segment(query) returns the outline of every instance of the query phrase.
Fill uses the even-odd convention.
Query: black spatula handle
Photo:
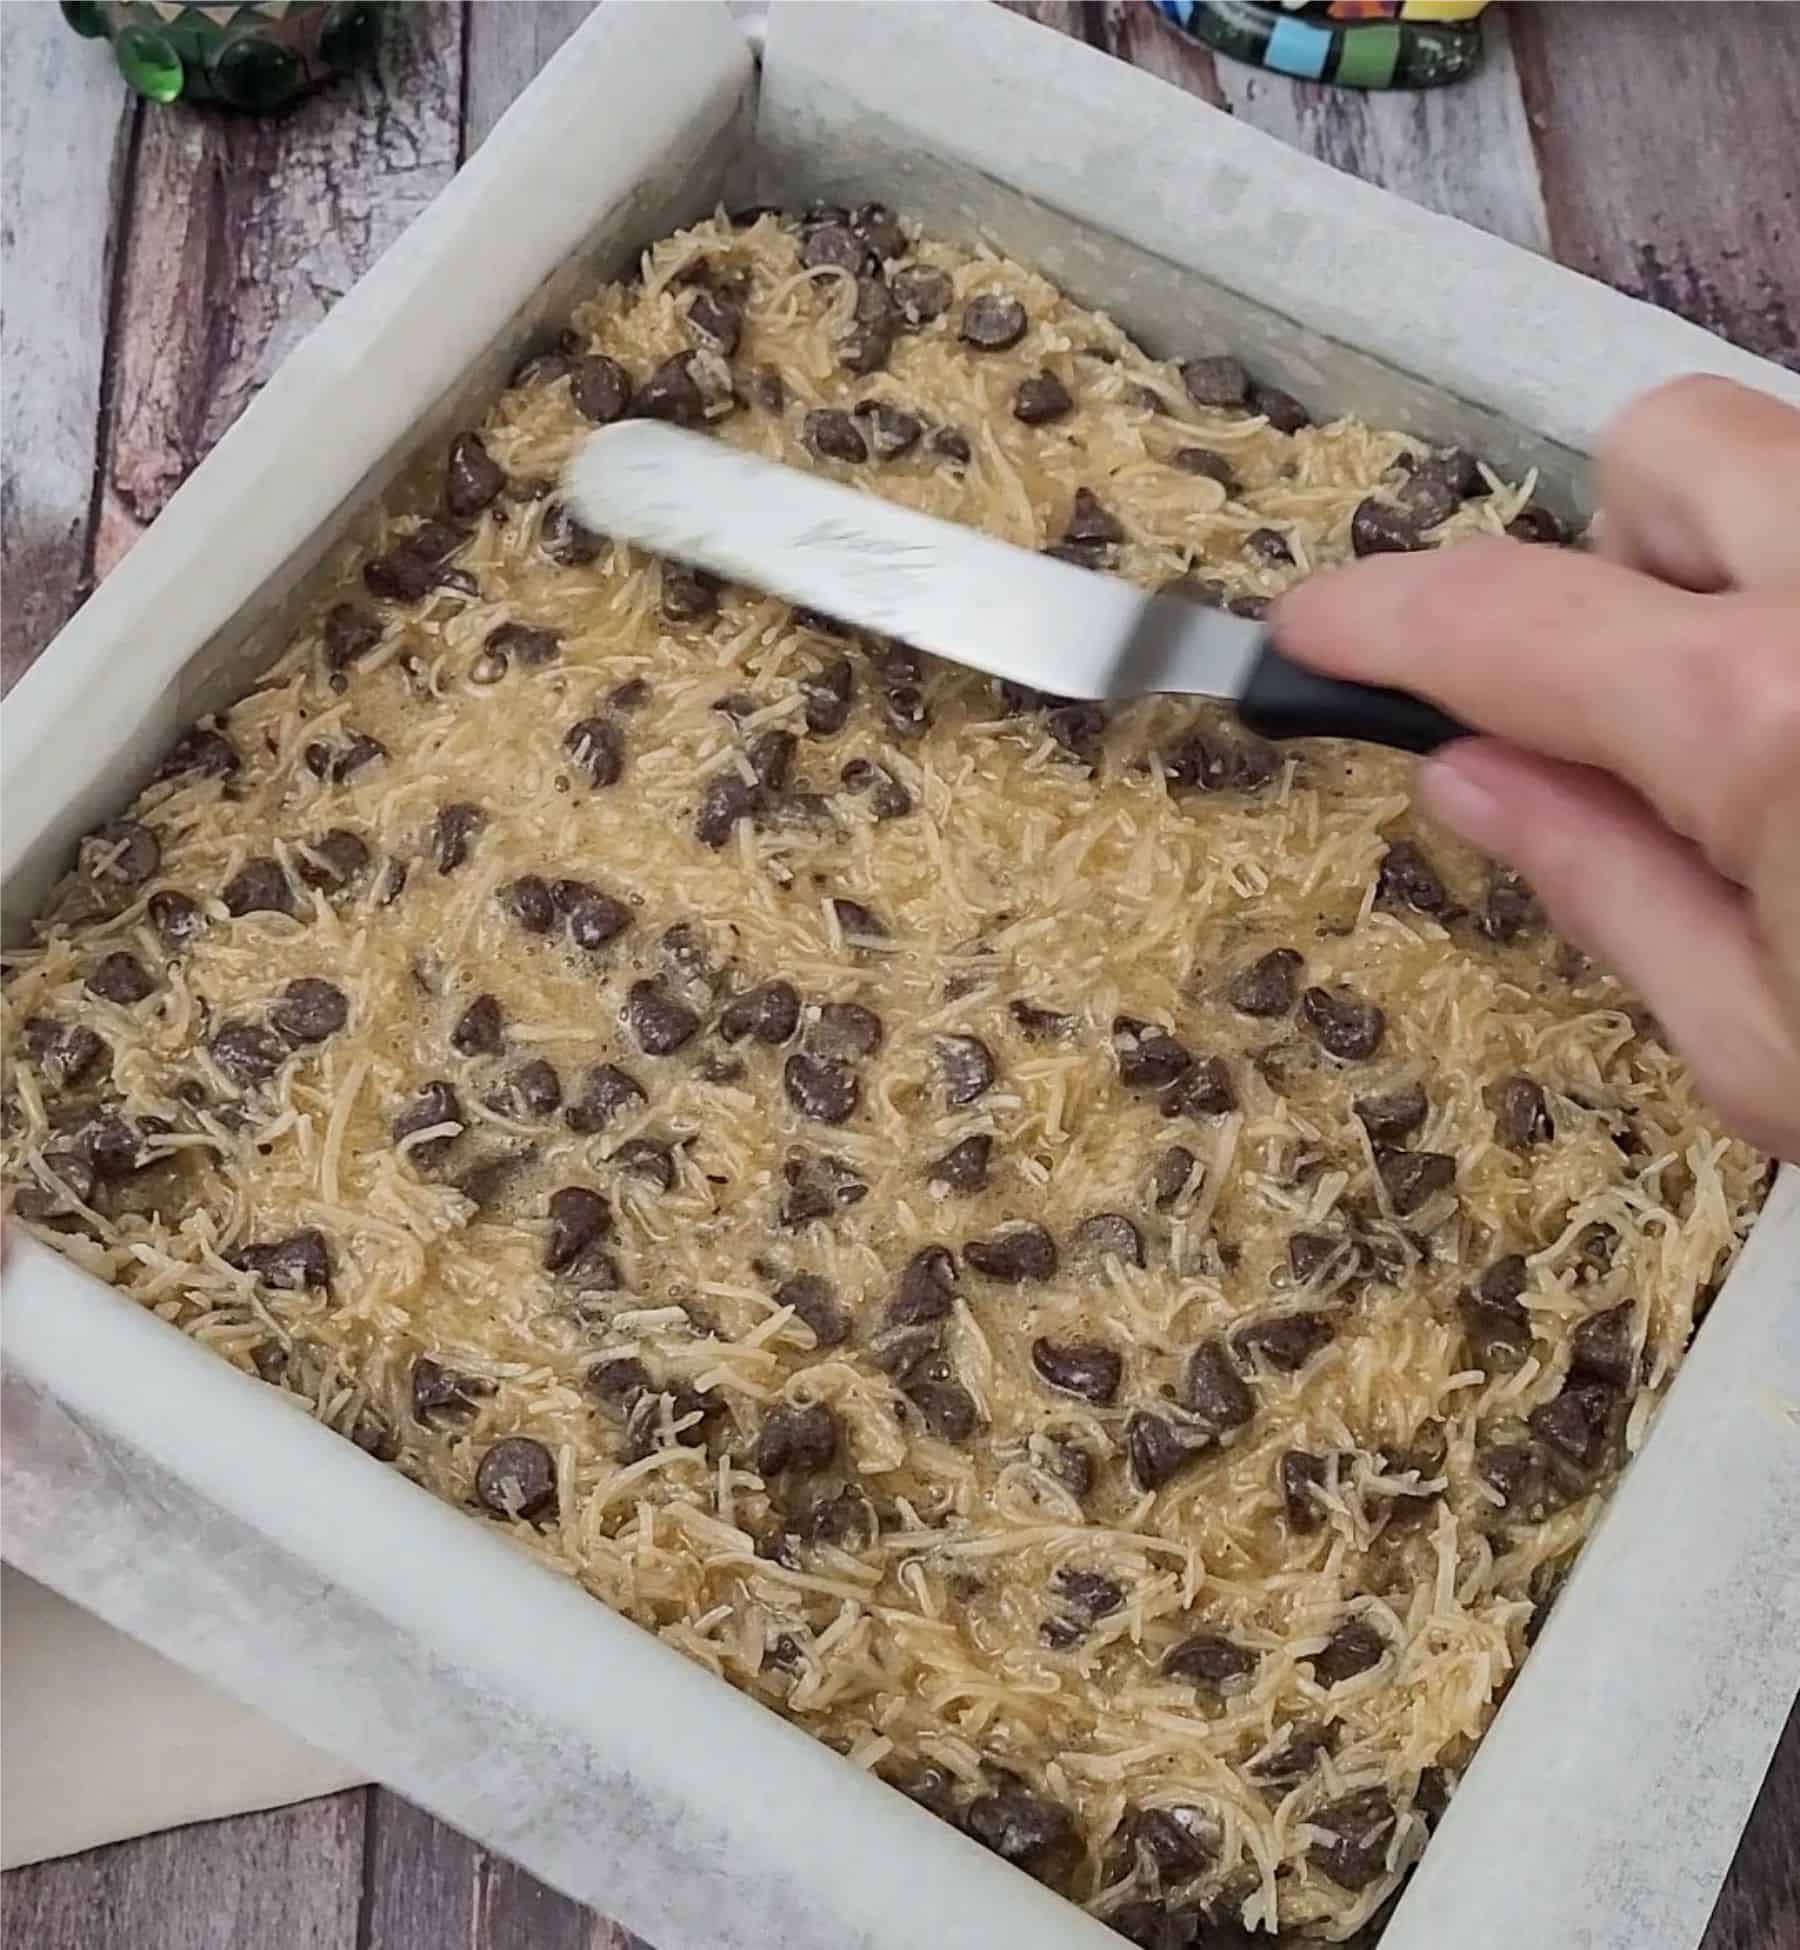
[[[1250,729],[1267,738],[1334,737],[1358,740],[1426,755],[1452,740],[1472,735],[1468,726],[1408,692],[1322,676],[1290,660],[1267,638],[1238,705],[1240,718]]]

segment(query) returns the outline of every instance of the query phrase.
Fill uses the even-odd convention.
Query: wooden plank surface
[[[1788,5],[1583,5],[1510,8],[1524,89],[1542,168],[1552,247],[1561,260],[1694,320],[1763,355],[1800,371],[1800,27],[1800,7]]]
[[[296,343],[450,181],[460,154],[462,18],[456,6],[416,5],[386,13],[379,68],[275,118],[175,111],[146,113],[132,194],[121,292],[115,411],[105,463],[95,563],[101,573],[115,564]]]
[[[0,9],[0,63],[6,82],[0,101],[0,254],[10,271],[0,307],[0,382],[5,440],[0,449],[0,519],[5,535],[4,579],[0,581],[0,690],[10,685],[84,595],[117,223],[139,111],[104,61],[65,28],[54,8],[11,6]]]
[[[364,1794],[358,1791],[289,1808],[199,1825],[13,1872],[5,1878],[0,1932],[6,1950],[373,1950],[359,1929],[363,1890]],[[427,1950],[426,1939],[400,1939],[383,1950]],[[438,1939],[428,1950],[449,1950],[450,1939]]]
[[[591,0],[391,8],[381,71],[267,123],[133,109],[97,52],[67,35],[49,7],[3,8],[5,90],[5,672],[10,679],[61,622],[94,572],[105,573],[301,335],[428,201],[590,7]],[[1791,364],[1797,355],[1800,171],[1792,153],[1792,104],[1800,98],[1800,7],[1516,7],[1488,17],[1489,63],[1476,82],[1432,95],[1366,96],[1291,83],[1211,57],[1134,0],[1023,0],[1014,9],[1123,58],[1339,167],[1592,271]],[[636,1941],[383,1790],[373,1789],[98,1850],[8,1876],[0,1916],[3,1950],[276,1950],[641,1950]],[[1800,1941],[1800,1708],[1795,1711],[1725,1886],[1703,1950],[1788,1950]],[[18,277],[24,262],[56,264],[51,277]]]

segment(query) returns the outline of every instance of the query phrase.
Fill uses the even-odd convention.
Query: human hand
[[[1377,556],[1311,579],[1282,599],[1272,622],[1284,652],[1325,673],[1412,690],[1479,729],[1422,764],[1417,782],[1423,809],[1530,881],[1556,927],[1644,997],[1727,1126],[1766,1152],[1800,1161],[1800,411],[1725,380],[1694,376],[1649,392],[1619,415],[1600,443],[1595,554],[1493,539],[1426,554]]]

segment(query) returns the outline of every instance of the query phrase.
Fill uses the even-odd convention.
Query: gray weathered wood
[[[1785,5],[1645,6],[1593,4],[1508,9],[1542,169],[1553,250],[1561,260],[1677,312],[1763,355],[1800,370],[1800,8]]]
[[[5,439],[0,455],[0,690],[9,686],[78,604],[85,585],[116,227],[137,111],[105,53],[71,34],[54,8],[14,6],[0,10],[0,63],[6,76],[0,124],[6,166],[0,188],[0,244],[8,269],[0,318],[0,371]]]
[[[357,1937],[362,1887],[364,1791],[358,1790],[295,1807],[184,1828],[9,1873],[0,1914],[0,1947],[11,1950],[261,1950],[364,1950]]]
[[[1105,44],[1126,59],[1226,108],[1251,125],[1342,170],[1538,251],[1548,248],[1548,227],[1508,24],[1499,12],[1487,15],[1485,59],[1474,77],[1454,87],[1420,91],[1366,92],[1302,83],[1212,54],[1151,9],[1126,0],[1111,0],[1103,8]]]
[[[1796,1704],[1725,1882],[1700,1950],[1789,1950],[1800,1943],[1800,1705]]]
[[[313,96],[287,116],[269,119],[162,111],[146,113],[127,236],[112,440],[107,454],[96,562],[101,573],[115,563],[297,342],[451,179],[459,154],[461,14],[453,5],[395,7],[386,15],[379,68]]]
[[[525,86],[594,8],[594,0],[469,0],[464,86],[463,155],[475,150]]]

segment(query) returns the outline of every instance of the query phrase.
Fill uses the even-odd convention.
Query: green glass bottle
[[[251,112],[266,112],[284,107],[310,89],[370,59],[380,36],[379,8],[370,0],[242,0],[237,4],[185,4],[178,0],[62,0],[62,16],[79,35],[110,41],[120,74],[137,93],[154,102],[209,101]]]

